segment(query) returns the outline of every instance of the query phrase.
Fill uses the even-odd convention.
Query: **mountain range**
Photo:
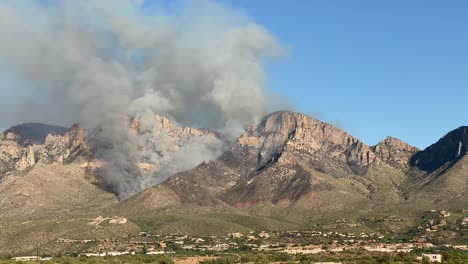
[[[252,230],[306,229],[320,225],[335,223],[340,218],[361,228],[383,231],[400,232],[414,228],[425,211],[434,209],[465,212],[468,207],[468,127],[460,127],[450,132],[428,148],[420,150],[396,138],[388,137],[374,146],[369,146],[341,129],[299,113],[283,111],[269,114],[258,124],[253,124],[215,159],[200,161],[192,167],[174,174],[161,183],[146,189],[126,200],[119,201],[113,193],[103,185],[98,172],[105,164],[95,157],[96,148],[90,140],[90,132],[78,125],[66,128],[41,124],[25,124],[12,127],[0,135],[0,229],[7,231],[0,234],[0,253],[31,250],[38,242],[51,250],[58,250],[53,242],[56,238],[104,238],[145,231],[164,233],[213,234]],[[205,139],[218,139],[220,134],[209,130],[178,126],[163,116],[154,116],[151,136],[165,135],[172,140],[168,151],[176,153],[184,142]],[[93,221],[99,216],[126,218],[125,224],[95,225]],[[137,164],[143,175],[163,169],[148,161]],[[137,133],[142,133],[138,119],[130,118],[128,128]],[[391,216],[399,221],[378,221],[374,219],[386,219]]]

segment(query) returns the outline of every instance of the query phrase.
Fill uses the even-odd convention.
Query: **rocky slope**
[[[372,199],[376,198],[375,193],[386,197],[386,201],[397,201],[401,198],[394,190],[405,180],[403,172],[407,167],[410,154],[417,150],[395,139],[388,139],[375,147],[370,147],[340,129],[301,114],[289,112],[277,112],[266,117],[260,124],[251,127],[239,138],[234,146],[215,161],[205,162],[193,169],[176,174],[157,188],[149,189],[128,202],[143,203],[148,208],[157,208],[168,203],[167,197],[157,194],[163,190],[172,192],[173,203],[192,203],[206,206],[211,205],[245,207],[260,205],[292,205],[310,208],[317,208],[330,205],[336,208],[344,208],[348,206],[367,203]],[[151,197],[151,202],[143,202],[142,196]]]
[[[457,207],[466,208],[468,204],[468,127],[460,127],[445,135],[438,141],[424,150],[418,152],[410,158],[410,164],[411,166],[408,172],[408,180],[405,184],[404,189],[408,194],[429,204],[446,204]]]
[[[45,242],[79,230],[79,236],[84,233],[106,237],[108,230],[90,227],[91,220],[103,215],[129,218],[128,224],[110,227],[116,235],[136,231],[140,227],[171,232],[188,232],[214,224],[218,232],[258,229],[300,228],[311,224],[345,218],[366,225],[362,220],[374,216],[396,215],[407,222],[398,222],[396,226],[409,226],[418,214],[429,209],[460,211],[468,206],[468,182],[467,127],[462,127],[449,133],[431,147],[421,151],[395,138],[388,137],[375,146],[369,146],[340,129],[299,113],[278,112],[266,116],[261,123],[251,126],[228,148],[219,156],[201,155],[200,147],[219,142],[219,136],[213,131],[178,126],[166,118],[159,116],[128,119],[129,131],[139,137],[138,146],[143,153],[155,154],[137,164],[143,174],[158,173],[161,169],[170,174],[175,167],[179,171],[160,184],[121,202],[111,193],[100,187],[96,177],[96,170],[105,164],[94,156],[96,146],[92,139],[92,132],[75,125],[66,130],[53,128],[46,134],[41,124],[40,137],[29,138],[28,129],[18,127],[6,131],[0,138],[0,226],[8,226],[8,236],[0,237],[0,246],[7,248],[10,241],[25,232],[22,224],[28,225],[36,237],[39,233]],[[177,161],[186,156],[192,160],[182,172]],[[32,249],[37,245],[28,245]]]
[[[95,147],[93,141],[88,139],[88,131],[77,124],[73,125],[70,129],[61,127],[39,124],[25,124],[10,128],[0,135],[0,177],[5,175],[23,171],[34,166],[37,163],[51,164],[55,163],[60,164],[73,161],[77,157],[83,158],[88,161],[88,169],[92,171],[100,162],[94,159],[93,154]],[[133,118],[128,119],[130,130],[139,135],[144,135],[141,146],[141,151],[156,152],[155,148],[163,149],[155,143],[164,143],[164,151],[168,153],[177,152],[187,142],[206,142],[212,139],[217,139],[218,135],[214,132],[206,130],[187,127],[181,127],[177,126],[166,118],[161,116],[154,116],[149,120],[145,120],[143,123],[141,119]],[[143,162],[139,165],[142,170],[154,171],[156,168],[150,164]],[[164,137],[164,141],[160,140]]]
[[[0,207],[13,214],[26,215],[25,211],[31,213],[39,212],[41,208],[60,208],[61,201],[69,201],[72,197],[65,198],[61,195],[71,195],[76,192],[81,193],[87,188],[91,188],[81,181],[81,187],[75,180],[85,177],[87,183],[96,185],[106,192],[98,173],[99,169],[107,165],[94,154],[96,147],[94,142],[88,131],[77,124],[68,129],[38,124],[28,124],[23,126],[16,126],[5,131],[0,138],[0,189],[2,193],[0,197]],[[167,163],[171,163],[170,157],[180,157],[180,152],[196,144],[210,143],[219,139],[217,134],[207,130],[177,126],[166,118],[154,115],[151,119],[143,120],[132,118],[128,120],[130,133],[136,133],[141,140],[140,148],[142,152],[155,153],[159,151],[158,158],[165,159]],[[158,173],[162,168],[166,171],[181,169],[179,164],[166,164],[162,162],[157,163],[149,159],[140,161],[137,165],[142,174]],[[204,156],[193,158],[195,166],[203,161]],[[89,201],[76,198],[80,203],[88,203]],[[39,184],[38,179],[44,180],[44,184]],[[163,142],[165,146],[154,144]],[[184,163],[185,167],[191,164]],[[43,178],[44,174],[49,177]],[[33,188],[39,186],[44,188]],[[34,208],[34,204],[39,205]]]
[[[433,172],[441,167],[445,165],[450,165],[455,163],[463,157],[467,155],[468,151],[468,126],[463,126],[448,133],[437,142],[426,149],[419,152],[411,158],[411,165],[425,172]]]
[[[396,138],[390,136],[385,139],[376,145],[372,147],[374,153],[381,159],[385,162],[397,168],[403,169],[408,169],[410,166],[410,160],[418,151],[418,149]]]
[[[72,126],[68,131],[68,129],[36,124],[26,124],[28,125],[14,127],[5,131],[0,138],[0,178],[3,176],[20,172],[32,167],[37,163],[51,164],[55,163],[62,164],[68,159],[76,156],[83,150],[88,149],[85,141],[86,137],[86,131],[77,125]],[[34,133],[34,131],[39,131],[39,133]]]
[[[142,152],[157,153],[157,163],[148,158],[137,165],[143,173],[154,174],[162,169],[169,174],[173,171],[175,175],[157,187],[148,189],[125,204],[135,203],[130,208],[143,204],[150,209],[188,204],[246,207],[254,205],[291,205],[312,208],[325,205],[332,200],[336,209],[380,202],[390,205],[398,203],[428,186],[436,178],[434,173],[442,174],[450,167],[456,164],[467,153],[467,127],[462,127],[449,133],[438,142],[422,152],[396,138],[388,137],[375,146],[368,146],[342,130],[299,113],[287,112],[276,112],[265,117],[260,124],[249,127],[236,142],[219,157],[194,155],[193,162],[180,173],[181,167],[176,166],[178,156],[173,154],[183,151],[190,154],[185,147],[191,141],[201,145],[217,141],[219,136],[213,131],[178,126],[163,116],[128,119],[129,129],[142,138],[140,148]],[[51,126],[29,124],[22,126],[17,126],[5,131],[0,139],[0,176],[17,175],[32,169],[38,164],[50,166],[54,165],[79,164],[90,182],[100,184],[94,177],[98,168],[105,165],[93,156],[95,146],[88,138],[89,132],[77,125],[67,129]]]

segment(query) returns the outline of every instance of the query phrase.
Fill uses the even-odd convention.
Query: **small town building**
[[[429,258],[429,261],[435,263],[441,263],[442,261],[442,255],[440,254],[422,254],[423,259],[425,257]]]
[[[233,238],[239,238],[243,237],[243,234],[239,232],[234,232],[236,233],[230,233],[229,236]]]
[[[259,233],[259,237],[264,238],[269,238],[270,236],[267,232],[263,231]]]

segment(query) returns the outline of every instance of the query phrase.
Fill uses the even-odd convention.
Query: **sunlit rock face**
[[[268,116],[257,126],[250,127],[246,133],[242,135],[238,141],[239,145],[250,148],[252,152],[256,152],[258,156],[258,167],[266,166],[274,160],[287,164],[299,159],[313,167],[319,170],[325,170],[329,173],[336,176],[345,176],[353,174],[361,175],[365,173],[368,166],[373,163],[380,162],[380,158],[375,155],[371,148],[342,130],[331,125],[314,119],[303,114],[288,112],[277,112]]]
[[[410,159],[418,150],[417,148],[410,145],[396,138],[392,137],[388,137],[383,140],[373,147],[373,152],[385,162],[395,167],[402,169],[407,169],[410,165]]]
[[[133,180],[141,182],[136,192],[160,183],[173,174],[183,170],[190,169],[206,160],[212,160],[221,155],[225,145],[219,138],[218,134],[209,130],[181,126],[162,116],[156,115],[142,117],[122,118],[122,125],[129,127],[128,136],[134,138],[131,142],[138,149],[138,158],[133,165],[136,169]],[[113,146],[102,145],[94,139],[93,134],[101,128],[96,128],[88,131],[76,123],[70,129],[40,124],[26,124],[10,128],[3,133],[0,138],[0,172],[2,177],[8,174],[14,174],[26,171],[38,163],[49,164],[62,164],[77,161],[86,172],[90,181],[106,188],[101,173],[108,167],[108,163],[100,155],[100,151]]]
[[[39,162],[48,164],[53,163],[61,164],[66,160],[84,150],[88,149],[86,142],[86,131],[77,125],[73,125],[70,129],[55,126],[51,126],[40,124],[26,124],[13,127],[5,131],[0,139],[0,169],[3,175],[13,173],[16,171],[23,171],[33,166]]]

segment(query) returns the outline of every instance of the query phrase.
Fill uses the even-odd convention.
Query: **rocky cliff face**
[[[82,150],[87,149],[86,140],[86,132],[76,124],[70,130],[50,126],[51,130],[47,132],[47,125],[37,124],[38,128],[33,124],[27,124],[26,127],[18,126],[12,128],[5,131],[0,139],[0,176],[23,171],[33,166],[39,162],[47,164],[56,163],[61,164],[68,159]],[[40,131],[39,135],[27,130]]]
[[[468,149],[468,127],[464,126],[450,132],[434,144],[424,150],[417,153],[410,160],[411,165],[425,172],[433,172],[445,165],[451,165],[467,155]]]
[[[76,124],[69,129],[39,124],[28,124],[9,128],[0,137],[0,176],[21,172],[31,168],[38,163],[49,164],[62,164],[79,158],[90,175],[96,174],[98,170],[106,165],[99,158],[95,157],[96,145],[88,131]],[[137,165],[142,173],[150,174],[162,169],[167,169],[170,174],[172,169],[175,173],[179,171],[180,163],[171,162],[174,154],[183,151],[189,151],[195,146],[201,145],[220,144],[217,134],[207,130],[178,126],[165,117],[159,116],[153,116],[144,118],[132,118],[128,119],[130,132],[137,134],[139,147],[145,158]],[[201,155],[193,158],[194,164],[185,163],[187,167],[181,169],[188,169],[202,162],[206,156]],[[90,180],[96,183],[100,183],[99,178]]]
[[[418,151],[418,149],[396,138],[392,137],[388,137],[376,145],[372,147],[373,152],[381,159],[385,162],[397,168],[405,170],[409,168],[410,164],[410,160],[413,155]]]
[[[92,176],[96,168],[106,166],[102,160],[97,159],[91,131],[87,131],[76,124],[62,134],[50,133],[35,143],[24,135],[17,135],[10,130],[0,136],[0,220],[12,221],[8,228],[33,219],[39,219],[33,235],[39,230],[45,237],[51,224],[64,223],[63,228],[70,229],[70,223],[87,216],[116,215],[128,217],[130,225],[137,229],[135,222],[143,228],[156,225],[166,231],[190,229],[213,224],[215,229],[228,232],[222,228],[270,229],[285,228],[292,229],[308,227],[315,223],[350,217],[366,228],[364,219],[372,215],[398,215],[411,217],[434,207],[454,211],[466,208],[468,204],[468,183],[467,126],[451,132],[426,150],[420,151],[397,139],[389,137],[372,148],[340,129],[301,114],[288,112],[277,112],[266,117],[260,124],[252,126],[231,146],[220,155],[209,161],[199,150],[218,140],[217,134],[211,131],[180,126],[161,116],[128,119],[129,131],[139,139],[137,143],[141,152],[151,154],[138,165],[142,173],[156,173],[162,168],[169,178],[160,184],[145,190],[124,201],[119,201],[113,194],[98,186]],[[171,170],[171,165],[178,168],[183,157],[190,158],[191,166],[182,171]],[[77,230],[96,232],[86,221]],[[18,227],[18,235],[12,233],[5,241],[24,235],[24,228]],[[60,237],[63,229],[57,229]],[[398,222],[399,227],[407,224]]]
[[[448,134],[431,147],[421,151],[395,138],[389,137],[372,148],[342,130],[304,115],[290,112],[278,112],[268,115],[260,124],[251,126],[238,139],[236,143],[227,150],[220,146],[219,136],[214,131],[180,126],[161,116],[128,119],[129,131],[138,136],[138,145],[145,158],[137,165],[142,174],[161,175],[162,179],[170,178],[159,187],[147,191],[144,197],[151,197],[151,204],[161,205],[191,203],[243,206],[254,203],[291,203],[314,204],[310,199],[329,199],[327,195],[341,193],[360,201],[374,199],[376,193],[392,195],[397,201],[402,182],[413,168],[429,173],[447,164],[452,164],[467,154],[468,128],[462,127]],[[60,164],[72,162],[78,159],[89,175],[93,175],[98,169],[107,165],[93,155],[95,149],[89,132],[75,124],[64,133],[48,133],[41,144],[34,144],[25,134],[17,135],[12,131],[23,131],[17,128],[6,131],[0,138],[0,176],[26,171],[38,164]],[[161,195],[158,191],[163,191],[172,195]],[[146,200],[140,197],[139,202]],[[154,201],[164,199],[159,203]]]
[[[238,142],[240,146],[248,148],[257,154],[258,160],[258,170],[277,160],[280,164],[295,163],[299,158],[317,170],[322,170],[334,176],[364,175],[368,166],[373,163],[381,161],[375,154],[372,149],[359,140],[351,136],[342,130],[330,125],[301,114],[289,112],[278,112],[270,115],[265,118],[260,125],[249,128],[248,131],[241,136]]]
[[[170,150],[175,151],[181,148],[184,143],[195,140],[202,137],[206,137],[212,139],[216,139],[219,137],[216,132],[205,129],[201,129],[181,126],[176,124],[165,117],[158,115],[154,115],[150,117],[130,118],[129,123],[130,128],[136,133],[140,135],[146,135],[147,142],[143,143],[149,143],[155,140],[160,139],[158,143],[163,143],[164,139],[169,142],[164,142]],[[148,144],[143,144],[143,149],[149,147]]]
[[[202,204],[227,204],[239,206],[260,203],[274,204],[284,202],[288,203],[314,199],[333,192],[348,193],[357,200],[364,199],[369,193],[369,186],[374,190],[380,188],[381,182],[391,182],[390,178],[375,183],[367,176],[369,169],[384,166],[392,167],[386,161],[399,161],[397,153],[414,150],[395,140],[387,140],[386,150],[391,151],[394,156],[377,155],[372,148],[338,128],[298,113],[288,112],[278,112],[268,115],[260,124],[249,127],[245,133],[239,137],[236,144],[217,160],[205,163],[191,170],[177,174],[164,183],[164,187],[174,191],[181,201]],[[349,181],[354,187],[342,185],[340,181]],[[377,153],[384,153],[383,144]],[[395,167],[395,171],[400,169]]]

